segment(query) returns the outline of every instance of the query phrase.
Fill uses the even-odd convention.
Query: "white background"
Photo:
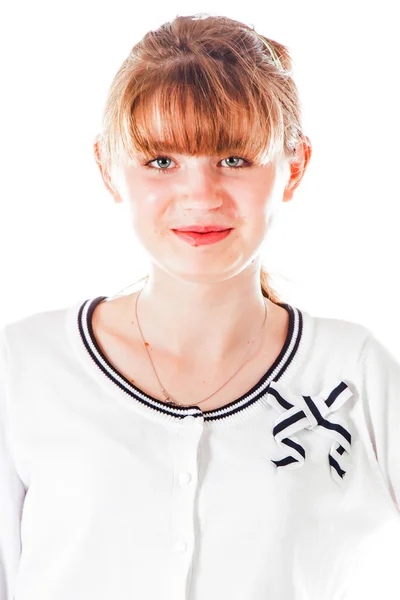
[[[309,167],[292,201],[285,204],[263,260],[275,277],[273,283],[285,300],[316,315],[353,320],[368,326],[400,359],[399,318],[400,293],[398,264],[400,253],[398,229],[400,213],[399,174],[399,123],[400,89],[397,2],[309,2],[287,1],[242,3],[210,2],[79,2],[9,2],[2,12],[0,38],[2,83],[1,98],[1,170],[0,235],[1,276],[0,325],[39,311],[55,309],[98,295],[114,296],[148,273],[147,257],[137,244],[123,205],[115,203],[103,185],[93,154],[93,139],[100,128],[101,114],[111,80],[130,50],[146,32],[177,16],[202,12],[225,15],[253,25],[257,31],[286,45],[291,52],[304,115],[304,132],[312,141],[313,153]]]

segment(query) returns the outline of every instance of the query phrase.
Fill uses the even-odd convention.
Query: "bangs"
[[[221,68],[217,78],[215,68],[207,75],[207,67],[192,63],[175,66],[162,74],[157,73],[156,86],[151,87],[144,84],[133,100],[129,98],[129,88],[125,93],[125,103],[120,106],[118,126],[115,137],[117,144],[122,146],[123,153],[131,159],[138,153],[148,160],[161,152],[191,155],[238,155],[259,165],[272,161],[282,150],[284,133],[282,123],[281,108],[272,95],[253,87],[251,80],[240,82],[230,80]]]

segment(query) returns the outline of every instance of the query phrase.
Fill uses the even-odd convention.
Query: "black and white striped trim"
[[[191,415],[196,417],[203,415],[205,421],[211,421],[228,417],[244,410],[265,396],[271,381],[278,381],[294,359],[302,336],[303,328],[303,316],[300,310],[285,303],[278,303],[289,312],[289,326],[287,336],[281,351],[274,363],[252,389],[244,395],[219,409],[208,411],[202,411],[200,407],[194,405],[189,407],[172,405],[157,399],[145,393],[134,385],[130,381],[114,368],[102,351],[95,338],[92,326],[92,315],[97,305],[108,297],[100,296],[93,299],[85,300],[78,309],[78,326],[80,337],[87,352],[104,375],[112,381],[124,392],[143,404],[162,413],[181,418]]]
[[[345,382],[339,379],[324,387],[320,394],[311,396],[296,394],[278,382],[271,382],[267,392],[267,402],[282,414],[276,420],[272,432],[277,443],[287,451],[289,449],[289,455],[282,459],[271,461],[278,467],[284,467],[288,469],[301,467],[304,463],[307,454],[299,441],[293,434],[304,429],[313,430],[334,440],[328,458],[332,478],[339,484],[346,473],[345,467],[351,453],[351,436],[346,421],[337,416],[332,417],[333,412],[339,410],[348,399],[353,396],[353,392]]]

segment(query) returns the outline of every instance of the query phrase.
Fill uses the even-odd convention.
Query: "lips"
[[[205,233],[225,231],[232,229],[230,227],[214,225],[208,226],[197,226],[193,225],[193,226],[182,227],[173,229],[173,231],[186,232],[201,233],[205,234]]]
[[[186,231],[172,230],[174,234],[182,240],[188,243],[193,246],[204,246],[216,243],[221,241],[231,234],[232,228],[229,229],[209,232],[207,233],[201,233],[190,231]]]

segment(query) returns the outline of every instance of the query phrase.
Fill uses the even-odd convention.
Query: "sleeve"
[[[400,513],[400,361],[379,340],[370,329],[362,350],[362,396],[367,424],[375,455],[385,483],[396,508]]]
[[[26,489],[16,471],[10,445],[9,415],[7,395],[6,376],[6,348],[4,328],[0,330],[0,600],[14,600],[15,584],[21,549],[20,532],[20,520]]]

